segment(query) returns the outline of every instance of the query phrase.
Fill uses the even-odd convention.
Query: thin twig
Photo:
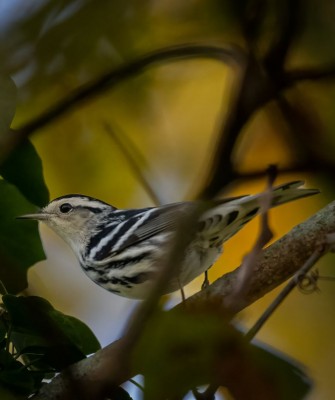
[[[3,282],[0,280],[0,294],[1,296],[4,295],[8,294],[8,292]]]
[[[180,281],[179,277],[176,279],[178,279],[178,283],[181,296],[182,303],[184,303],[186,299],[185,292],[183,287]]]
[[[250,285],[250,279],[253,273],[258,259],[264,246],[270,241],[273,236],[272,232],[269,226],[268,216],[268,212],[271,207],[273,196],[273,184],[277,174],[276,166],[270,166],[268,170],[268,181],[267,186],[259,201],[260,207],[260,232],[255,243],[252,248],[252,249],[244,258],[240,270],[240,276],[237,281],[235,289],[229,298],[226,299],[227,302],[232,301],[235,303],[239,299],[242,301]]]
[[[90,82],[75,89],[67,97],[56,104],[44,113],[17,130],[28,135],[34,131],[43,127],[51,122],[56,118],[71,110],[75,106],[87,100],[91,100],[96,96],[101,94],[105,91],[110,89],[121,82],[144,71],[148,67],[158,63],[194,58],[204,58],[215,59],[225,63],[234,65],[240,62],[243,57],[243,53],[241,49],[236,46],[220,46],[189,44],[185,44],[177,46],[172,46],[154,51],[137,57],[133,60],[129,60],[126,64],[120,66],[95,79]]]
[[[301,268],[284,288],[256,322],[253,327],[249,330],[245,336],[248,341],[251,341],[274,312],[279,306],[299,283],[300,281],[315,264],[319,259],[319,258],[325,254],[325,246],[318,246],[305,263]]]
[[[335,277],[329,276],[323,276],[319,275],[318,278],[320,280],[331,281],[335,281]]]
[[[268,216],[268,212],[271,207],[273,196],[273,184],[277,175],[277,170],[276,166],[270,165],[267,171],[268,179],[267,186],[259,201],[260,205],[260,232],[256,241],[250,253],[245,256],[241,265],[238,279],[237,279],[235,287],[230,296],[226,297],[226,303],[233,302],[235,303],[242,302],[247,292],[251,282],[251,277],[257,264],[257,261],[265,245],[270,241],[273,236],[272,232],[269,226]],[[203,393],[198,393],[198,399],[205,400],[211,400],[215,399],[215,394],[219,387],[220,386],[212,382]]]
[[[120,149],[137,178],[144,189],[155,205],[158,206],[162,204],[162,202],[151,185],[142,172],[143,170],[140,164],[147,164],[140,152],[135,146],[127,135],[123,135],[124,138],[126,138],[126,143],[124,144],[117,133],[112,128],[108,123],[103,123],[106,130]],[[141,159],[141,162],[137,162],[137,160]]]

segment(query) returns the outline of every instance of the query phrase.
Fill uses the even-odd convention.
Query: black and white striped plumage
[[[74,251],[83,269],[92,280],[109,291],[130,298],[144,298],[159,266],[159,262],[169,247],[168,245],[173,238],[178,222],[181,218],[194,210],[195,203],[189,202],[176,203],[158,207],[124,210],[116,208],[108,204],[90,197],[81,195],[67,195],[51,201],[40,213],[27,215],[22,217],[35,219],[43,221],[64,239]],[[172,292],[192,281],[195,277],[208,270],[222,252],[222,244],[237,232],[249,221],[259,213],[260,206],[259,201],[260,195],[251,195],[232,198],[217,201],[195,221],[197,232],[195,237],[185,251],[183,263],[178,277],[172,277],[167,286],[166,293]],[[319,190],[299,188],[304,183],[297,180],[274,188],[272,206],[276,206],[296,199],[316,194]]]

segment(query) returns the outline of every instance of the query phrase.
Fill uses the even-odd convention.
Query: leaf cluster
[[[0,323],[0,391],[26,396],[35,392],[41,387],[43,380],[52,378],[57,372],[95,352],[101,347],[93,333],[84,323],[73,317],[64,314],[54,309],[50,303],[41,297],[33,296],[18,296],[7,294],[2,297],[3,302]]]

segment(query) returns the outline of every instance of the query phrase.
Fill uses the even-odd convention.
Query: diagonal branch
[[[205,302],[219,301],[225,306],[228,313],[232,316],[284,282],[301,268],[301,267],[313,253],[321,241],[325,240],[326,235],[335,231],[335,202],[332,202],[309,219],[294,228],[290,232],[263,251],[256,265],[249,289],[245,296],[243,305],[239,300],[238,304],[225,304],[225,298],[234,290],[239,274],[239,268],[221,277],[206,289],[194,295],[186,300],[187,307],[197,307]],[[78,363],[71,367],[71,378],[75,378],[77,382],[83,389],[83,393],[87,393],[87,399],[93,398],[98,399],[111,392],[114,385],[118,385],[142,371],[132,370],[130,359],[125,359],[120,351],[125,345],[125,339],[121,338],[98,352],[93,356]],[[68,380],[66,372],[62,372],[49,384],[44,386],[34,400],[55,400],[61,398],[62,400],[73,399],[71,389],[73,382]],[[120,364],[125,367],[120,369]],[[184,304],[176,307],[183,307]]]
[[[174,60],[175,61],[196,58],[204,58],[215,59],[222,62],[234,65],[238,63],[243,56],[242,52],[238,47],[230,46],[223,47],[208,45],[185,44],[178,46],[173,46],[148,53],[138,57],[134,60],[112,70],[90,82],[77,88],[72,93],[38,117],[19,129],[22,134],[28,135],[34,131],[43,127],[62,115],[70,111],[76,106],[85,101],[90,100],[125,80],[137,75],[142,72],[147,68],[156,64]]]
[[[114,87],[125,80],[137,75],[149,67],[169,61],[169,62],[194,58],[204,58],[218,60],[231,66],[235,66],[239,65],[244,57],[242,50],[236,46],[229,45],[225,46],[220,46],[196,44],[185,44],[178,46],[172,46],[145,54],[129,61],[125,64],[115,68],[70,92],[67,97],[61,100],[24,125],[15,130],[11,130],[8,134],[4,136],[0,154],[0,161],[6,158],[12,149],[33,133],[65,115],[86,101],[91,100]]]

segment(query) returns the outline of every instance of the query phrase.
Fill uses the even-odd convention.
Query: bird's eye
[[[66,203],[62,204],[59,208],[60,212],[63,213],[68,213],[73,209],[72,205],[68,203]]]

